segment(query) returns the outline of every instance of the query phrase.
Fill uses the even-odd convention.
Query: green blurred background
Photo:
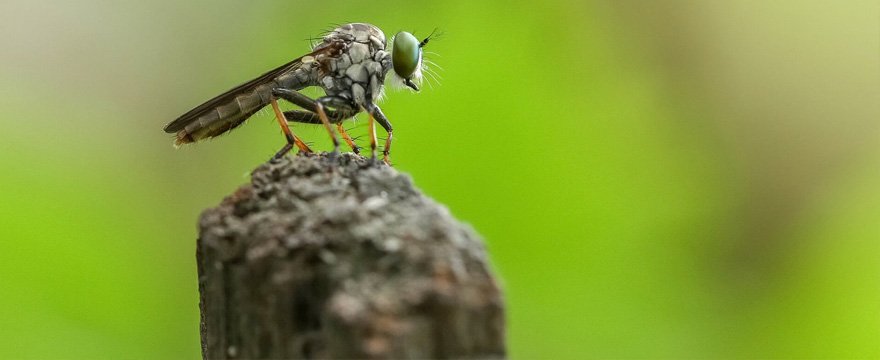
[[[428,47],[443,79],[417,94],[392,90],[382,107],[396,127],[393,161],[425,191],[483,234],[507,295],[511,358],[880,358],[880,60],[880,5],[875,1],[492,1],[394,2],[42,1],[6,0],[0,4],[0,114],[0,358],[170,359],[199,357],[197,290],[194,250],[197,215],[247,181],[247,173],[274,153],[284,141],[269,112],[262,113],[232,135],[176,150],[161,129],[169,121],[204,100],[308,51],[309,40],[333,23],[364,21],[381,26],[388,36],[402,29],[425,35],[438,26],[446,35]],[[295,131],[320,149],[330,149],[321,127],[296,124]],[[353,132],[363,135],[366,122],[361,118]]]

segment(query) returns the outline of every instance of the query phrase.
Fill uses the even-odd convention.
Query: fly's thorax
[[[384,50],[386,46],[386,39],[384,33],[377,27],[373,25],[364,23],[353,23],[340,26],[335,29],[324,37],[324,42],[332,41],[335,39],[344,39],[347,41],[351,41],[366,44],[370,44],[375,48],[379,50]]]
[[[330,56],[320,59],[322,71],[318,82],[328,95],[341,97],[352,100],[356,105],[364,105],[378,101],[383,92],[383,86],[386,74],[391,67],[391,55],[385,51],[385,38],[381,31],[371,25],[365,24],[349,24],[339,28],[324,38],[324,42],[318,48],[325,44],[344,42],[343,50],[334,56]]]

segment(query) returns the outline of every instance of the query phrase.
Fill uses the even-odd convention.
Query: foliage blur
[[[493,264],[503,280],[509,311],[509,346],[511,358],[781,358],[800,357],[879,358],[880,352],[880,26],[877,1],[540,1],[345,2],[237,1],[145,2],[5,0],[0,6],[0,196],[0,358],[195,358],[199,356],[197,292],[194,247],[197,215],[247,180],[247,173],[279,149],[284,140],[268,111],[227,137],[175,150],[161,128],[190,107],[307,51],[310,40],[335,23],[362,21],[379,25],[389,35],[405,29],[423,37],[439,26],[445,36],[428,46],[442,80],[423,85],[423,92],[391,91],[382,106],[396,128],[393,161],[423,189],[486,237]],[[329,149],[324,131],[318,126],[295,125],[293,129],[320,149]],[[348,124],[364,135],[366,120]]]

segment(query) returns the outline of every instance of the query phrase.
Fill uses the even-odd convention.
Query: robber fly
[[[282,157],[295,146],[302,152],[310,153],[311,149],[290,130],[288,121],[323,125],[330,135],[334,148],[333,154],[338,152],[339,142],[330,124],[336,124],[337,131],[356,154],[360,149],[342,127],[342,121],[362,111],[368,113],[372,155],[375,159],[376,143],[374,120],[387,131],[387,138],[383,152],[383,161],[387,163],[392,139],[392,125],[376,103],[383,93],[386,74],[393,69],[392,80],[417,92],[422,70],[422,48],[430,41],[431,35],[419,42],[411,33],[402,31],[395,35],[390,54],[386,49],[386,37],[378,27],[364,23],[352,23],[337,27],[326,35],[309,53],[230,90],[198,106],[171,122],[164,128],[165,132],[176,134],[175,144],[180,145],[218,136],[237,127],[269,103],[288,142],[275,154],[274,158]],[[327,95],[314,100],[298,92],[309,86],[321,86]],[[286,100],[304,109],[282,112],[278,107],[277,98]]]

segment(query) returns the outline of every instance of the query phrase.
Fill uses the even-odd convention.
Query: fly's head
[[[421,81],[423,72],[426,68],[423,56],[423,49],[434,36],[434,31],[427,37],[420,41],[412,34],[405,31],[400,31],[393,37],[392,56],[393,73],[392,78],[395,85],[402,85],[410,88],[415,91],[419,91],[418,85]]]

